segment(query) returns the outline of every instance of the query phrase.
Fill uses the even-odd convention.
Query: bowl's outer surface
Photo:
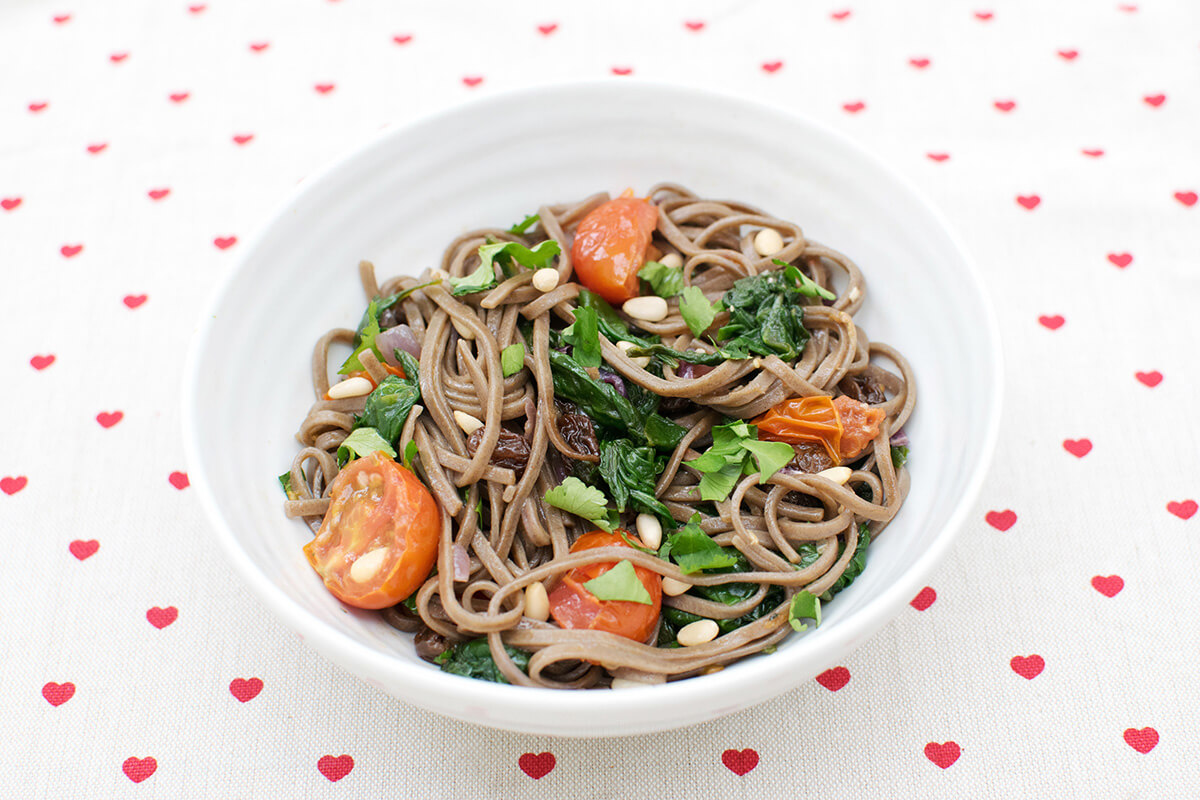
[[[705,721],[774,697],[837,663],[901,610],[921,586],[961,526],[979,490],[995,443],[1000,412],[1001,359],[996,321],[972,263],[940,214],[908,184],[836,133],[777,109],[698,91],[644,84],[563,86],[499,96],[457,108],[383,135],[304,183],[247,248],[199,325],[184,390],[184,421],[191,477],[225,552],[268,607],[309,644],[337,664],[397,698],[469,722],[534,733],[599,737],[659,730]],[[644,690],[563,692],[498,685],[446,675],[417,659],[410,642],[371,614],[347,609],[328,594],[301,554],[308,528],[284,518],[277,475],[289,465],[298,447],[293,434],[313,398],[308,375],[311,346],[327,328],[354,326],[365,307],[355,264],[369,258],[383,277],[438,265],[445,244],[469,228],[509,225],[542,204],[670,180],[706,196],[736,198],[800,223],[808,236],[851,255],[867,275],[868,300],[856,320],[871,338],[897,346],[916,369],[919,402],[910,425],[912,492],[895,522],[871,549],[865,573],[830,605],[820,629],[788,638],[775,655],[748,659],[713,675]]]

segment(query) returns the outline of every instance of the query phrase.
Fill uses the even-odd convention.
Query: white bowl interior
[[[941,218],[914,190],[836,134],[784,113],[733,99],[669,87],[596,85],[552,88],[488,99],[386,134],[304,184],[250,245],[201,324],[185,389],[185,422],[192,478],[233,563],[273,611],[327,657],[398,698],[468,721],[540,734],[605,735],[665,729],[712,718],[772,697],[834,664],[878,629],[912,597],[956,531],[982,480],[992,450],[999,413],[1000,361],[995,321],[971,264]],[[326,592],[299,549],[310,536],[303,524],[285,519],[277,479],[299,447],[292,436],[313,398],[307,369],[313,342],[329,327],[354,327],[365,304],[355,269],[360,258],[373,260],[382,278],[436,265],[448,240],[469,228],[510,224],[542,204],[670,180],[704,195],[740,199],[800,223],[809,237],[848,253],[865,270],[868,300],[856,319],[872,339],[890,342],[909,358],[916,372],[920,402],[910,424],[912,491],[896,521],[872,547],[864,574],[829,606],[821,629],[789,638],[774,655],[749,659],[715,675],[635,692],[559,692],[494,685],[443,674],[416,658],[410,641],[370,614],[347,609]]]

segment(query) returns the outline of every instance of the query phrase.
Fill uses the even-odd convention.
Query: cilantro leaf
[[[523,344],[518,342],[504,348],[501,353],[501,364],[504,377],[509,377],[518,373],[524,368],[524,364],[525,348]]]
[[[515,235],[523,235],[535,224],[541,220],[537,213],[526,216],[521,222],[513,224],[508,230],[508,232]]]
[[[788,622],[795,631],[803,631],[807,629],[807,625],[799,621],[803,619],[813,619],[818,628],[821,620],[820,598],[803,589],[794,596],[790,605],[788,615]]]
[[[359,357],[366,349],[374,349],[374,340],[381,331],[378,319],[381,312],[379,299],[371,299],[355,337],[355,350],[339,369],[338,374],[345,375],[355,371],[365,370]],[[376,349],[376,355],[381,356]]]
[[[893,464],[896,469],[903,467],[906,463],[908,458],[909,450],[909,446],[891,446],[891,459]]]
[[[683,289],[683,269],[676,267],[669,267],[654,261],[648,261],[638,272],[638,276],[649,283],[655,294],[664,298],[670,298],[679,294]]]
[[[607,508],[607,498],[600,490],[585,484],[574,476],[569,476],[559,485],[548,490],[543,499],[548,504],[592,522],[600,529],[610,532],[616,527],[616,512]]]
[[[652,605],[652,598],[638,577],[631,562],[627,559],[623,559],[614,566],[597,577],[581,584],[598,599],[632,602],[648,605]]]
[[[718,545],[699,527],[699,514],[694,514],[690,521],[667,539],[660,551],[660,557],[665,559],[669,556],[686,575],[703,570],[720,569],[736,565],[738,561],[736,550],[732,553]]]
[[[513,262],[531,269],[537,269],[547,266],[555,256],[560,255],[561,249],[556,240],[545,240],[531,249],[517,242],[497,242],[481,245],[478,251],[481,261],[479,267],[469,275],[461,278],[450,278],[453,296],[458,296],[488,290],[498,284],[494,266],[499,265],[506,276],[510,274]]]
[[[742,476],[759,473],[759,483],[764,483],[795,456],[795,450],[788,444],[758,440],[756,428],[743,420],[714,427],[712,431],[713,445],[701,455],[685,463],[702,474],[699,486],[701,498],[706,501],[724,501]]]
[[[699,336],[711,326],[716,316],[716,310],[711,302],[705,296],[702,290],[695,286],[688,286],[682,290],[682,295],[679,307],[681,315],[694,336]]]
[[[298,495],[291,489],[291,470],[289,469],[280,475],[278,479],[288,499],[297,499]]]
[[[769,480],[772,476],[796,457],[796,452],[792,445],[784,442],[753,440],[746,440],[741,443],[742,447],[751,453],[757,466],[761,483]]]
[[[395,458],[397,454],[390,443],[381,436],[375,428],[367,427],[360,427],[351,432],[343,441],[337,452],[339,462],[350,459],[350,453],[354,453],[358,457],[365,457],[377,451],[381,451],[390,458]]]
[[[599,339],[597,310],[593,307],[578,307],[575,311],[575,322],[562,332],[562,337],[564,341],[573,346],[572,356],[578,364],[584,368],[599,367],[601,363],[601,348]]]

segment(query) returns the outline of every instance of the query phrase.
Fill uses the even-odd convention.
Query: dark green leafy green
[[[600,452],[599,473],[608,485],[618,511],[625,511],[630,504],[639,511],[656,515],[662,520],[668,522],[672,520],[669,510],[655,495],[654,489],[658,477],[662,470],[663,462],[654,448],[646,446],[640,447],[627,439],[600,440]]]
[[[638,577],[631,562],[627,559],[623,559],[614,566],[592,580],[586,581],[582,585],[599,600],[611,600],[633,602],[648,605],[652,605],[652,598]]]
[[[717,308],[707,299],[702,290],[695,286],[689,286],[683,289],[679,307],[682,318],[694,336],[700,336],[711,326],[716,316]]]
[[[784,274],[786,279],[793,281],[797,284],[797,289],[800,293],[810,297],[816,297],[828,300],[836,300],[836,295],[818,284],[800,271],[797,267],[779,259],[773,259],[773,263],[784,268]]]
[[[638,276],[649,283],[654,293],[662,298],[670,298],[679,294],[683,289],[683,269],[676,267],[670,267],[654,261],[649,261],[638,271]]]
[[[909,446],[891,446],[891,459],[893,464],[896,469],[903,467],[907,461],[909,453]]]
[[[871,543],[871,537],[868,523],[861,523],[858,532],[858,539],[855,552],[843,573],[821,596],[821,601],[828,602],[838,593],[850,585],[865,569],[868,549]],[[817,560],[820,554],[815,543],[807,542],[797,546],[796,550],[802,556],[794,567],[801,569],[808,567]],[[843,544],[839,543],[839,558],[844,552],[845,548]]]
[[[700,514],[694,514],[690,521],[667,539],[659,551],[659,558],[673,560],[686,575],[705,570],[718,570],[736,565],[738,561],[737,550],[723,548],[714,542],[699,526]]]
[[[759,584],[744,582],[735,582],[709,586],[693,586],[688,593],[703,599],[728,605],[734,605],[750,599],[759,589]],[[726,634],[760,618],[783,603],[784,593],[781,587],[771,586],[760,603],[739,618],[715,620],[721,634]],[[658,642],[659,646],[675,644],[677,631],[684,626],[703,618],[665,605],[662,610],[663,623]],[[750,572],[751,568],[745,557],[733,547],[722,548],[735,563],[726,567],[704,570],[709,574]]]
[[[561,332],[562,340],[572,346],[572,356],[579,365],[585,368],[599,367],[602,362],[598,328],[598,315],[595,307],[577,307],[575,311],[575,321]]]
[[[384,298],[376,297],[370,301],[356,330],[354,341],[354,351],[339,370],[338,374],[346,374],[364,369],[359,357],[368,348],[373,348],[378,359],[384,360],[383,355],[374,345],[375,338],[381,331],[379,323],[379,315],[388,308],[405,299],[415,292],[439,282],[435,280],[411,288]]]
[[[738,280],[723,296],[722,304],[730,313],[729,322],[718,330],[717,337],[727,358],[747,358],[752,354],[763,356],[776,355],[786,361],[794,360],[801,354],[809,338],[809,333],[803,325],[803,308],[800,299],[805,293],[781,271],[772,271]]]
[[[460,643],[445,651],[434,660],[440,664],[442,671],[460,676],[499,683],[508,683],[501,673],[492,656],[487,638],[480,638]],[[528,673],[529,653],[505,644],[505,651],[518,667],[524,672]]]
[[[368,427],[375,429],[386,442],[394,443],[398,440],[412,408],[420,399],[418,363],[408,352],[397,349],[394,354],[401,362],[406,378],[390,374],[366,398],[363,413],[356,419],[355,428]]]

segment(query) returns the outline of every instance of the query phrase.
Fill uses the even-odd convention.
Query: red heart
[[[1107,259],[1113,264],[1119,268],[1125,268],[1132,262],[1133,258],[1131,254],[1127,253],[1111,253],[1107,255]]]
[[[464,76],[462,79],[462,83],[468,87],[472,88],[481,84],[484,80],[482,76]]]
[[[547,24],[538,25],[537,30],[542,34],[548,36],[555,32],[559,26],[555,23],[551,23]]]
[[[761,65],[762,70],[770,74],[779,71],[783,66],[783,61],[774,61],[772,62],[766,62]]]
[[[1167,505],[1167,510],[1172,514],[1184,520],[1190,519],[1197,511],[1200,507],[1195,500],[1190,499],[1180,502],[1171,501]]]
[[[158,629],[162,629],[170,625],[175,622],[178,616],[178,611],[176,607],[172,606],[162,608],[157,606],[150,609],[146,612],[146,618],[152,625]]]
[[[846,103],[842,106],[845,111],[849,113],[857,113],[864,109],[866,104],[861,101],[856,101],[851,103]]]
[[[354,759],[344,753],[339,756],[321,756],[317,761],[317,769],[327,778],[332,781],[338,781],[350,774],[350,770],[354,769]]]
[[[22,203],[22,197],[15,197],[13,198],[6,198],[0,199],[0,206],[6,211],[11,211],[15,209]]]
[[[1103,156],[1105,152],[1103,149],[1083,149],[1081,152],[1085,155],[1093,158],[1097,158]]]
[[[1108,576],[1094,576],[1091,580],[1091,584],[1095,590],[1110,598],[1121,592],[1125,585],[1123,579],[1117,575],[1112,575]]]
[[[836,692],[848,684],[851,676],[849,670],[842,666],[837,666],[822,673],[816,677],[817,682],[831,692]]]
[[[923,611],[927,609],[936,601],[937,597],[936,591],[933,588],[926,586],[910,601],[910,605],[918,611]]]
[[[69,258],[73,257],[82,251],[83,247],[82,243],[77,245],[64,245],[60,248],[60,252],[64,257]]]
[[[840,21],[847,19],[851,14],[851,10],[845,10],[837,11],[831,13],[831,18],[835,20]]]
[[[1015,512],[1011,510],[1006,510],[1002,511],[990,511],[984,516],[987,523],[999,531],[1004,532],[1010,529],[1017,522],[1017,516]]]
[[[87,151],[92,154],[97,154],[101,152],[106,149],[108,143],[95,143],[87,146]]]
[[[48,107],[48,102],[33,102],[28,105],[29,110],[34,113],[38,113]]]
[[[1122,4],[1117,6],[1119,10],[1128,13],[1133,13],[1138,10],[1138,6],[1130,4]]]
[[[1063,441],[1063,446],[1066,451],[1077,457],[1081,458],[1087,455],[1091,451],[1093,446],[1091,441],[1086,438],[1077,440],[1067,439]]]
[[[975,12],[974,15],[977,19],[984,21],[990,20],[994,17],[993,12],[989,11],[984,11],[982,12]]]
[[[236,244],[238,240],[236,236],[229,236],[227,237],[218,237],[214,238],[213,243],[218,249],[225,250]]]
[[[123,61],[128,57],[129,53],[127,52],[120,53],[114,53],[110,55],[110,60],[114,63],[119,63]]]
[[[255,42],[249,44],[249,48],[254,52],[261,52],[265,50],[269,47],[269,42],[262,41],[264,42]]]
[[[10,496],[15,494],[26,487],[28,480],[26,476],[17,476],[15,477],[7,476],[0,479],[0,490]]]
[[[538,754],[526,753],[521,755],[518,760],[519,768],[530,777],[536,780],[540,779],[551,772],[556,767],[556,758],[551,752],[543,752]]]
[[[81,561],[85,560],[95,554],[99,548],[99,542],[95,540],[74,540],[70,544],[68,549],[72,555]]]
[[[704,29],[706,23],[704,21],[694,20],[692,21],[685,21],[684,25],[689,31],[698,32]]]
[[[232,695],[240,702],[245,703],[257,697],[263,687],[263,681],[255,676],[249,679],[236,678],[231,681],[229,688]],[[348,774],[349,769],[345,770]]]
[[[136,309],[147,301],[149,295],[143,294],[138,295],[128,295],[123,298],[123,302],[129,309]]]
[[[1135,373],[1136,379],[1147,387],[1154,388],[1162,382],[1163,376],[1160,371],[1140,372]]]
[[[65,14],[63,15],[57,15],[52,17],[53,21],[57,24],[61,24],[65,23],[71,19],[71,14]]]
[[[1174,196],[1177,201],[1188,207],[1195,205],[1199,199],[1197,193],[1192,191],[1187,191],[1185,192],[1175,192]]]
[[[232,137],[234,142],[239,145],[243,145],[249,142],[254,138],[254,134],[239,134]]]
[[[47,682],[42,688],[42,695],[50,705],[57,707],[63,704],[72,698],[76,690],[75,685],[71,682],[65,682],[61,684],[54,682]]]
[[[930,761],[942,769],[946,769],[955,763],[961,755],[960,746],[955,742],[949,741],[944,743],[929,742],[924,749],[924,754]]]
[[[188,8],[189,12],[194,14],[198,14],[202,12],[206,9],[206,5],[202,4],[195,5],[190,5]]]
[[[611,72],[615,75],[623,76],[632,74],[633,69],[629,67],[617,67],[615,66],[611,68]]]
[[[1158,95],[1145,96],[1143,99],[1147,104],[1153,107],[1160,107],[1165,101],[1167,97],[1163,94],[1156,94]]]
[[[1008,112],[1012,110],[1016,107],[1015,101],[1007,100],[1003,101],[994,101],[994,107],[1003,112]]]
[[[329,83],[323,83],[319,84],[314,84],[314,90],[321,94],[327,94],[335,89],[335,84]]]
[[[42,370],[53,364],[56,357],[52,354],[46,355],[36,355],[31,358],[30,361],[31,366],[37,370]]]
[[[909,58],[909,64],[916,68],[921,69],[928,67],[931,62],[929,58]]]
[[[412,33],[399,33],[392,37],[392,41],[398,44],[407,44],[412,41]]]
[[[188,488],[190,485],[189,477],[185,472],[175,471],[169,474],[169,483],[178,490],[182,490]]]
[[[1051,330],[1056,330],[1062,326],[1065,322],[1065,318],[1060,315],[1043,315],[1038,318],[1041,325]]]
[[[1074,60],[1078,55],[1078,50],[1059,50],[1058,55],[1062,58],[1069,61]]]
[[[181,92],[179,93],[173,93],[168,96],[170,100],[175,103],[181,103],[187,100],[190,96],[190,92]]]
[[[747,748],[740,751],[732,749],[726,749],[721,756],[722,764],[737,775],[742,776],[753,770],[758,764],[760,759],[759,754],[753,749]]]
[[[1145,754],[1153,750],[1159,741],[1159,734],[1152,726],[1141,729],[1129,728],[1124,731],[1123,738],[1128,745],[1139,753]]]
[[[140,783],[153,775],[157,768],[157,763],[155,758],[151,757],[147,757],[143,759],[139,759],[135,757],[130,757],[123,762],[122,769],[124,773],[129,779],[135,783]]]
[[[1010,661],[1010,667],[1017,674],[1026,679],[1031,680],[1041,674],[1044,669],[1045,665],[1044,659],[1039,655],[1034,654],[1026,657],[1020,656],[1014,656]]]
[[[1036,195],[1032,195],[1026,196],[1018,195],[1016,199],[1019,205],[1028,210],[1033,210],[1040,204],[1041,200],[1040,196]]]
[[[110,428],[120,422],[123,418],[123,411],[115,411],[113,412],[100,412],[96,417],[97,422],[104,428]]]
[[[170,192],[170,188],[162,188],[160,189],[153,189],[148,191],[148,195],[151,199],[156,201],[165,198]]]
[[[927,157],[932,160],[936,162],[943,162],[949,159],[950,155],[947,153],[926,153]]]

